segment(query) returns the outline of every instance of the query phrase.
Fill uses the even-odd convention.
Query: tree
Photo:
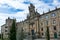
[[[0,40],[1,38],[1,33],[0,35]]]
[[[47,26],[46,35],[47,40],[50,40],[49,29]]]
[[[3,34],[1,34],[1,39],[3,40]]]
[[[13,20],[12,27],[10,28],[9,39],[12,40],[16,40],[16,24],[14,18]]]
[[[21,30],[20,40],[23,40],[24,38],[23,27]]]

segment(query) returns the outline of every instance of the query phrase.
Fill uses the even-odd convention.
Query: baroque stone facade
[[[50,38],[60,38],[60,8],[56,8],[55,10],[50,11],[46,13],[41,14],[41,15],[36,11],[35,10],[35,6],[32,4],[30,4],[29,9],[29,15],[27,15],[27,19],[25,19],[25,20],[21,22],[17,22],[16,24],[17,30],[17,40],[21,39],[20,38],[21,29],[23,28],[23,31],[26,37],[27,36],[29,35],[27,34],[32,35],[32,31],[33,29],[33,33],[36,37],[37,39],[40,35],[41,38],[46,38],[46,30],[48,26],[49,30]],[[5,27],[5,25],[8,25],[10,29],[10,26],[9,26],[11,22],[7,21],[10,23],[7,23],[2,26],[1,27],[2,30],[0,31],[6,30],[2,27]],[[9,18],[9,20],[10,20],[10,19]],[[11,21],[12,21],[12,20],[11,19]],[[2,31],[2,33],[3,33],[3,32]]]
[[[4,39],[7,39],[8,38],[9,32],[13,22],[13,19],[10,19],[9,16],[7,20],[6,18],[6,23],[5,24],[1,26],[1,33]]]

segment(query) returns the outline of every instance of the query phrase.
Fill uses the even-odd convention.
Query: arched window
[[[53,20],[53,24],[57,23],[56,22],[56,20]]]
[[[51,16],[54,17],[57,15],[54,13],[52,13]]]
[[[57,38],[57,34],[58,33],[54,32],[54,38]]]
[[[56,30],[56,26],[54,26],[54,30]]]
[[[48,15],[46,15],[46,19],[48,19]]]

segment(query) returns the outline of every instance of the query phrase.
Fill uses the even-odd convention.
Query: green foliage
[[[12,25],[12,26],[10,30],[9,39],[12,40],[16,40],[16,24],[14,19]]]
[[[50,40],[49,29],[47,26],[46,36],[47,40]]]
[[[1,38],[1,33],[0,35],[0,40]]]
[[[3,40],[3,34],[1,34],[2,38],[1,36],[2,40]]]
[[[21,40],[25,39],[24,38],[24,34],[23,29],[22,27],[20,39]]]

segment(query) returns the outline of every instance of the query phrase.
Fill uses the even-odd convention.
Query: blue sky
[[[26,17],[29,12],[28,7],[31,2],[35,7],[36,10],[37,8],[37,11],[41,14],[44,12],[42,11],[47,12],[48,12],[49,8],[50,10],[54,10],[56,6],[57,7],[60,8],[60,0],[0,0],[0,26],[5,23],[5,21],[8,17],[12,18],[16,18],[18,23],[20,21],[21,21],[25,19],[26,19]],[[1,28],[0,27],[0,29],[1,29]]]

